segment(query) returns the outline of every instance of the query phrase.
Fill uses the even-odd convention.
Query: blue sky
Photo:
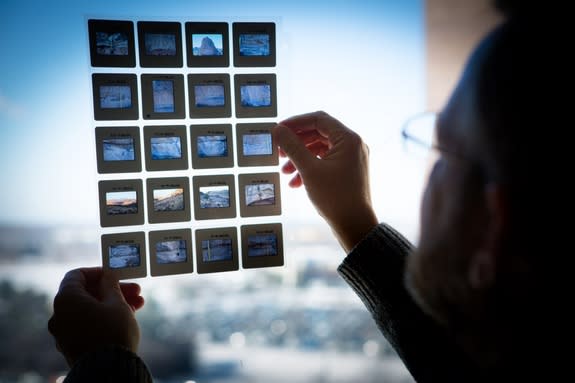
[[[403,121],[424,107],[424,48],[422,0],[405,0],[255,1],[213,0],[205,2],[132,0],[126,1],[3,0],[0,4],[0,35],[2,39],[2,54],[0,60],[0,157],[2,184],[0,203],[0,222],[43,223],[98,223],[97,175],[93,131],[89,58],[87,43],[86,21],[88,17],[137,20],[246,21],[278,20],[278,90],[279,118],[320,109],[332,114],[362,135],[371,148],[374,197],[377,210],[401,227],[404,220],[411,220],[417,209],[419,194],[405,189],[411,187],[409,164],[402,159],[399,130]],[[300,208],[308,203],[303,190],[286,190],[285,186],[282,197],[287,218],[302,221],[313,215],[313,209]]]

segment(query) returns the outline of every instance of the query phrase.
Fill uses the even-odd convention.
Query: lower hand
[[[70,367],[85,353],[107,346],[118,346],[136,353],[141,335],[134,313],[143,306],[144,301],[140,295],[140,286],[134,283],[119,283],[116,277],[111,273],[100,268],[83,268],[69,271],[65,276],[61,283],[59,291],[54,300],[54,312],[48,324],[49,330],[54,337],[59,351],[64,355]]]
[[[316,112],[293,117],[283,121],[274,128],[274,138],[280,149],[280,155],[289,157],[289,161],[283,166],[282,171],[287,174],[294,174],[289,186],[296,187],[304,185],[310,199],[322,217],[328,222],[343,248],[349,252],[378,222],[372,207],[370,192],[368,163],[369,151],[360,136],[329,115],[323,112]]]

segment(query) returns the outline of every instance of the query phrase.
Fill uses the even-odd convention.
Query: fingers
[[[329,148],[321,142],[315,142],[307,146],[308,150],[312,153],[318,158],[322,158],[326,157],[327,153],[329,152]]]
[[[120,288],[123,295],[127,303],[132,307],[133,311],[137,311],[144,306],[144,297],[140,296],[141,288],[139,284],[135,283],[120,283]]]
[[[103,270],[99,285],[99,296],[103,302],[116,303],[126,303],[126,299],[125,299],[118,279],[114,273],[108,270]]]
[[[305,131],[311,131],[315,130],[325,137],[328,138],[343,131],[348,130],[346,127],[337,120],[326,113],[322,111],[315,112],[294,116],[280,122],[280,125],[284,125],[288,127],[298,134]]]
[[[138,295],[139,296],[131,296],[126,298],[127,304],[131,307],[133,311],[136,311],[140,309],[144,306],[145,302],[144,298],[143,297]]]
[[[273,129],[273,131],[275,142],[279,145],[297,169],[305,175],[306,170],[315,162],[316,158],[307,148],[305,143],[300,140],[297,135],[293,133],[290,129],[285,126],[279,125]]]
[[[139,284],[135,283],[131,283],[121,282],[120,285],[121,290],[124,297],[136,296],[140,295],[141,291],[141,288]]]
[[[299,173],[298,172],[289,182],[289,186],[295,188],[301,187],[303,184],[302,178],[301,177]]]
[[[65,300],[70,298],[79,297],[87,301],[96,300],[97,298],[97,287],[102,274],[102,267],[95,267],[93,268],[79,268],[67,272],[61,282],[58,293],[55,299],[54,304],[57,300]]]

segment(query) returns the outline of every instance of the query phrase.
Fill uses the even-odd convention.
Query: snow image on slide
[[[150,141],[152,158],[154,160],[163,160],[178,159],[182,158],[182,154],[181,141],[179,136],[175,136],[173,137],[152,137]]]
[[[176,56],[176,36],[173,34],[161,34],[145,33],[145,50],[147,55],[152,56]]]
[[[242,85],[240,90],[241,96],[241,105],[245,107],[267,107],[271,106],[271,86],[267,84],[261,85]]]
[[[248,134],[244,135],[242,140],[243,146],[243,152],[244,156],[249,156],[270,155],[273,153],[272,140],[271,134],[267,133],[262,134]]]
[[[265,256],[273,256],[277,255],[277,239],[275,234],[266,234],[262,235],[254,235],[248,237],[248,256],[252,257]]]
[[[135,160],[134,144],[134,140],[131,138],[109,138],[107,139],[103,139],[103,157],[104,161],[131,161]]]
[[[200,187],[200,208],[228,208],[230,205],[229,187],[226,184],[221,186],[212,186]]]
[[[172,80],[152,80],[153,96],[153,106],[154,112],[159,113],[169,113],[174,112],[175,108],[174,103],[174,85]]]
[[[125,244],[120,245],[113,245],[109,246],[109,264],[110,268],[115,269],[130,267],[135,267],[140,266],[140,254],[139,245],[135,244]]]
[[[245,200],[247,206],[256,206],[275,205],[275,201],[274,184],[253,184],[245,186]]]
[[[204,262],[223,261],[232,259],[232,239],[213,239],[211,240],[202,240],[202,258]]]
[[[130,86],[126,85],[103,85],[99,87],[100,95],[100,107],[103,109],[127,109],[132,107],[131,96],[131,90]]]
[[[267,34],[241,34],[239,39],[240,47],[240,56],[270,56],[270,36]]]
[[[213,157],[225,157],[228,155],[227,146],[227,137],[224,135],[212,135],[208,136],[197,136],[197,147],[198,157],[202,158]]]
[[[225,90],[223,85],[194,85],[195,103],[196,107],[220,107],[225,105]]]
[[[186,262],[187,258],[186,251],[187,251],[186,244],[186,240],[176,240],[174,241],[164,241],[156,243],[156,259],[158,264],[166,264]]]

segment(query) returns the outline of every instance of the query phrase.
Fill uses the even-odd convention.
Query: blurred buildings
[[[200,382],[324,382],[355,382],[359,381],[410,382],[411,378],[382,335],[359,299],[337,274],[336,269],[344,255],[326,227],[294,225],[286,228],[287,267],[269,269],[241,270],[237,272],[201,275],[195,273],[176,276],[140,279],[147,305],[137,314],[142,330],[141,356],[145,359],[158,381],[173,382],[195,381]],[[63,360],[56,352],[45,326],[51,312],[51,300],[64,273],[70,268],[100,264],[97,227],[55,227],[0,226],[0,331],[3,341],[0,352],[0,382],[18,382],[22,376],[47,378],[66,372]],[[10,351],[19,344],[29,344],[25,360]]]

